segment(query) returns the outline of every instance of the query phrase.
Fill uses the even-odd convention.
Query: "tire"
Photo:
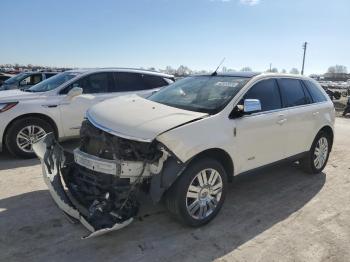
[[[216,160],[209,158],[204,158],[196,161],[185,169],[181,176],[177,179],[170,189],[166,192],[165,199],[165,204],[167,208],[179,221],[188,226],[197,227],[207,224],[218,214],[225,200],[227,185],[227,175],[222,165]],[[200,176],[202,180],[202,188],[200,185]],[[190,185],[192,190],[188,192]],[[191,216],[189,209],[193,212]],[[203,172],[205,169],[205,177]],[[212,172],[216,170],[216,174]],[[189,192],[189,197],[186,196]],[[220,181],[221,183],[221,190],[220,187]],[[215,182],[213,180],[215,176]]]
[[[328,134],[322,131],[320,131],[315,138],[312,145],[310,150],[307,154],[307,156],[300,161],[303,168],[307,173],[314,174],[320,173],[324,169],[326,165],[328,160],[331,147],[331,140]],[[316,151],[317,149],[320,153],[325,152],[325,154],[323,154],[322,161],[316,161]],[[323,151],[321,144],[327,143],[325,151]]]
[[[8,129],[5,136],[5,144],[8,150],[12,155],[23,158],[31,158],[35,157],[35,153],[31,149],[31,145],[36,139],[40,139],[46,134],[54,131],[53,127],[45,121],[39,118],[29,117],[30,118],[25,118],[17,120],[13,123],[11,125]],[[29,144],[27,143],[31,144],[24,148],[21,148],[20,145]],[[20,138],[17,137],[20,136]]]

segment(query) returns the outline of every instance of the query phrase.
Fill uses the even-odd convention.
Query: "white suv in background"
[[[72,153],[66,152],[49,135],[34,145],[34,150],[43,161],[44,178],[54,199],[66,213],[81,221],[94,235],[121,228],[131,222],[139,207],[138,190],[148,190],[153,200],[157,202],[164,198],[167,208],[181,221],[190,226],[200,226],[206,224],[216,216],[223,204],[228,187],[228,181],[232,181],[233,176],[283,160],[299,161],[309,173],[317,173],[322,171],[326,164],[333,144],[335,111],[332,102],[318,83],[308,77],[279,74],[260,74],[239,72],[239,73],[203,75],[189,77],[178,81],[164,88],[147,98],[133,96],[116,98],[97,104],[88,110],[87,119],[82,125],[80,147]],[[69,191],[67,195],[62,187],[61,179]]]
[[[60,140],[77,137],[86,111],[89,107],[106,99],[122,95],[133,94],[138,94],[142,96],[147,96],[158,90],[160,87],[165,86],[174,81],[173,76],[149,71],[133,69],[122,69],[95,69],[73,70],[64,72],[50,78],[26,90],[10,90],[0,92],[0,151],[5,145],[12,154],[22,157],[30,157],[34,156],[32,149],[32,143],[41,138],[46,134],[52,132]],[[112,114],[114,109],[110,109]]]

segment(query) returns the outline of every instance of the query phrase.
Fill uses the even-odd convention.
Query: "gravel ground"
[[[126,228],[97,238],[83,240],[79,239],[88,233],[82,225],[69,223],[62,213],[56,206],[50,196],[41,177],[41,171],[38,160],[17,160],[5,154],[0,155],[0,261],[182,261],[322,261],[350,261],[350,138],[350,119],[338,118],[336,122],[336,135],[334,147],[328,164],[323,173],[312,176],[303,173],[297,165],[281,165],[244,176],[238,176],[234,184],[230,185],[228,196],[221,212],[213,222],[202,228],[194,229],[185,227],[179,224],[160,206],[153,206],[147,198],[137,220]],[[66,143],[66,146],[73,147],[73,143]]]

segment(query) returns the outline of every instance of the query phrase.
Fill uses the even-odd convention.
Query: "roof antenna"
[[[223,63],[225,61],[225,57],[224,57],[216,69],[211,75],[212,76],[216,76],[217,75],[217,71]]]

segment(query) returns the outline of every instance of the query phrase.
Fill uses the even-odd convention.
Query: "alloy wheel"
[[[223,182],[221,176],[217,170],[210,168],[201,171],[193,178],[187,191],[186,198],[186,204],[187,210],[190,216],[195,219],[200,220],[204,219],[214,212],[220,200],[223,187]]]
[[[317,169],[320,169],[325,163],[327,159],[328,153],[328,141],[326,137],[321,137],[318,141],[314,151],[314,164]]]
[[[31,153],[33,152],[32,145],[46,135],[46,131],[41,127],[36,125],[30,125],[21,129],[18,133],[16,137],[16,142],[18,147],[23,151],[27,153]]]

